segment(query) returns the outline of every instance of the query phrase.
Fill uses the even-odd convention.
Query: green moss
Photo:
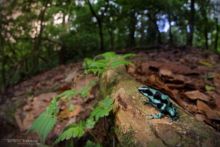
[[[147,142],[147,146],[150,147],[166,147],[162,142],[161,140],[156,138],[157,139],[155,139],[151,141]]]
[[[124,132],[118,128],[115,128],[115,133],[118,134],[116,135],[120,137],[120,144],[118,144],[118,147],[125,147],[123,146],[130,147],[137,146],[137,144],[134,139],[134,132],[131,128],[126,132]]]

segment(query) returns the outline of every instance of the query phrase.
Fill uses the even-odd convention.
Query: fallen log
[[[101,78],[101,92],[105,95],[110,95],[114,100],[114,109],[113,109],[115,116],[115,128],[116,136],[119,142],[123,146],[142,146],[157,147],[170,146],[187,147],[191,146],[196,147],[196,146],[201,147],[215,147],[220,146],[220,133],[204,123],[197,120],[191,115],[187,113],[179,107],[177,111],[179,115],[179,119],[176,121],[172,121],[166,116],[161,119],[153,119],[147,118],[147,115],[157,113],[156,109],[149,105],[144,105],[145,98],[138,92],[137,88],[141,86],[142,84],[138,82],[133,78],[126,72],[125,68],[121,67],[116,69],[106,71]]]

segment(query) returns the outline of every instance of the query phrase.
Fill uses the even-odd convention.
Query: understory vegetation
[[[73,89],[65,91],[53,98],[46,110],[39,115],[37,119],[33,122],[32,126],[29,131],[35,132],[39,135],[41,143],[45,143],[48,135],[53,129],[57,122],[58,121],[57,116],[60,110],[59,105],[60,100],[64,101],[68,103],[77,96],[80,96],[82,99],[88,97],[91,90],[95,85],[99,85],[99,81],[91,81],[88,85],[84,86],[81,90],[77,90]],[[109,115],[112,110],[113,106],[113,100],[108,95],[104,95],[100,93],[101,99],[92,110],[87,118],[78,122],[74,122],[66,125],[66,126],[62,133],[58,136],[54,142],[56,144],[62,141],[81,137],[86,133],[91,133],[89,130],[93,129],[96,124],[100,119]],[[86,74],[91,73],[99,76],[100,77],[105,71],[109,69],[116,68],[122,65],[126,65],[131,63],[126,59],[135,55],[131,54],[118,55],[113,52],[107,52],[97,56],[93,59],[88,58],[84,60],[84,69]],[[74,106],[72,105],[68,107],[69,111],[74,111]],[[85,146],[93,144],[92,143],[89,139]],[[98,144],[94,144],[95,146],[101,146]],[[100,98],[95,98],[98,99]]]

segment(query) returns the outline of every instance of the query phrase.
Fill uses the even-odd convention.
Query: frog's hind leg
[[[152,104],[148,101],[144,101],[143,104],[146,105],[150,105]]]
[[[171,119],[175,121],[176,120],[178,119],[178,114],[177,116],[176,108],[174,107],[169,107],[171,108],[167,108],[167,110]]]
[[[164,114],[160,112],[160,113],[155,114],[151,114],[150,117],[152,119],[161,119],[164,115]]]

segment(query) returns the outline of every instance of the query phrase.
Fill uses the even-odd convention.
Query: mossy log
[[[204,123],[197,120],[191,115],[187,113],[179,107],[178,109],[179,119],[175,121],[170,120],[170,118],[165,116],[161,119],[149,119],[147,116],[151,114],[158,113],[156,109],[149,105],[144,105],[145,98],[138,92],[137,88],[143,84],[138,82],[132,77],[128,75],[124,67],[122,67],[115,69],[106,71],[101,78],[101,90],[105,95],[109,94],[114,100],[115,127],[117,139],[122,146],[135,146],[160,147],[167,146],[174,147],[172,146],[185,147],[220,147],[220,134],[212,128]]]

